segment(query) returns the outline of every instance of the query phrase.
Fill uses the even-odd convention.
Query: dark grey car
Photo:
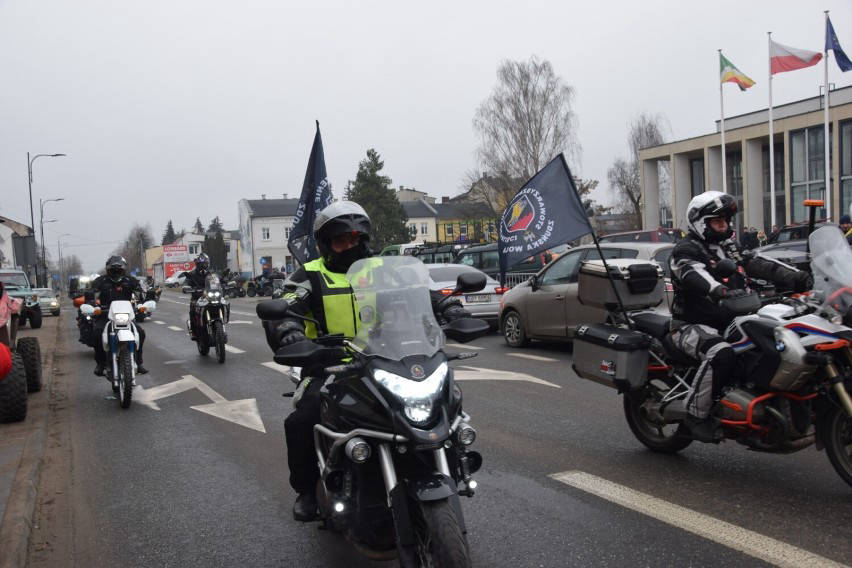
[[[606,317],[605,311],[581,304],[577,298],[579,269],[582,261],[600,259],[600,255],[592,244],[571,249],[545,267],[533,277],[505,293],[501,302],[500,317],[501,330],[507,343],[513,347],[523,346],[533,339],[570,341],[578,324],[604,322]],[[662,266],[667,278],[669,274],[668,260],[675,244],[662,242],[658,243],[623,243],[600,246],[605,258],[630,258],[655,261]],[[667,310],[671,297],[671,285],[666,283],[666,301],[658,309]]]

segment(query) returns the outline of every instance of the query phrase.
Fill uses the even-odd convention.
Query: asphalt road
[[[648,452],[629,432],[615,391],[577,378],[570,367],[570,347],[549,344],[511,350],[497,334],[475,341],[477,358],[454,362],[464,379],[465,406],[479,435],[475,446],[485,457],[476,497],[463,500],[473,561],[476,566],[728,566],[852,564],[852,489],[835,474],[826,457],[812,448],[790,455],[759,454],[732,443],[713,446],[695,443],[675,457]],[[293,493],[288,484],[282,423],[292,404],[280,395],[292,387],[280,372],[262,364],[273,361],[254,311],[254,299],[234,300],[228,343],[241,352],[229,352],[224,366],[199,355],[184,330],[188,297],[167,291],[146,328],[145,363],[152,373],[138,378],[142,388],[129,411],[120,409],[106,380],[92,375],[92,351],[77,343],[73,317],[65,317],[70,349],[57,362],[64,374],[68,394],[62,405],[69,463],[56,459],[43,477],[42,484],[66,483],[69,514],[42,520],[63,536],[52,546],[33,552],[31,565],[119,566],[381,566],[360,557],[340,536],[291,520]],[[242,410],[243,425],[214,415],[220,410]]]

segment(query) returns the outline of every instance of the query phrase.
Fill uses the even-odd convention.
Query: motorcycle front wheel
[[[852,486],[852,419],[846,414],[845,410],[839,407],[834,407],[828,413],[822,423],[821,439],[825,445],[825,450],[835,470],[846,483]]]
[[[651,450],[662,453],[677,453],[691,444],[692,438],[686,433],[686,429],[681,423],[667,424],[661,424],[649,418],[643,404],[647,401],[652,402],[660,400],[663,392],[651,383],[648,383],[645,388],[635,391],[628,391],[623,394],[624,413],[630,430],[639,441]]]
[[[247,293],[248,297],[255,297],[256,293],[256,289],[252,287],[248,289],[246,293]]]
[[[415,513],[414,531],[417,544],[418,566],[426,567],[442,568],[446,567],[461,568],[471,566],[468,544],[452,506],[447,498],[439,501],[420,502],[416,504],[412,503],[412,507],[415,511],[419,509],[420,514]]]
[[[213,337],[218,363],[223,364],[225,361],[226,356],[225,343],[225,335],[222,322],[220,321],[213,321]]]
[[[133,380],[132,371],[132,362],[130,353],[126,344],[119,347],[118,360],[118,368],[119,372],[118,383],[118,398],[121,408],[128,409],[132,401]]]

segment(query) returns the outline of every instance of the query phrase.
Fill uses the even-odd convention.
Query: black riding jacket
[[[199,271],[197,267],[191,271],[186,271],[179,275],[185,277],[185,285],[191,286],[193,289],[191,299],[193,301],[197,300],[205,287],[207,274],[209,274],[209,270]]]
[[[675,318],[690,323],[705,324],[722,331],[733,321],[734,314],[721,309],[713,296],[719,296],[717,288],[723,287],[730,289],[746,289],[745,275],[775,283],[780,289],[802,291],[808,288],[808,275],[788,265],[752,252],[744,253],[733,238],[718,244],[709,244],[690,233],[675,245],[669,261],[674,295],[672,314]],[[727,258],[738,264],[739,272],[723,280],[715,276],[717,262]]]
[[[111,302],[117,300],[124,300],[128,301],[132,300],[134,291],[142,292],[141,285],[137,279],[125,275],[117,281],[112,280],[110,277],[101,275],[95,280],[92,287],[94,293],[99,301],[104,314],[106,314]]]

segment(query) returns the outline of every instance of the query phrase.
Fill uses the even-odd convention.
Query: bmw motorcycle
[[[777,453],[792,453],[813,445],[825,452],[840,477],[852,487],[852,310],[852,252],[838,227],[825,226],[810,235],[815,291],[797,297],[761,299],[755,291],[744,297],[722,301],[720,307],[739,314],[722,335],[735,351],[744,370],[725,391],[711,414],[718,420],[725,439],[730,439],[753,450]],[[575,346],[575,370],[583,377],[599,381],[603,374],[576,362],[579,357],[610,374],[614,384],[624,396],[624,410],[628,426],[639,441],[656,452],[675,453],[687,447],[693,440],[682,422],[687,416],[686,403],[693,391],[692,385],[699,363],[677,351],[668,336],[672,323],[671,318],[652,312],[639,312],[626,314],[631,330],[612,326],[613,344],[630,340],[638,347],[642,363],[623,374],[616,370],[618,353],[596,351],[596,345],[582,341]],[[596,352],[595,359],[587,360],[589,352]]]
[[[156,302],[149,301],[135,308],[130,301],[117,300],[110,303],[108,314],[108,322],[104,329],[101,339],[104,349],[108,354],[110,363],[107,369],[107,377],[111,384],[121,407],[126,409],[131,405],[133,388],[135,384],[136,371],[135,352],[139,348],[140,338],[134,321],[136,310],[146,313],[152,313],[156,308]],[[84,303],[80,308],[82,313],[89,317],[101,315],[101,308]]]
[[[205,279],[205,288],[196,303],[192,316],[195,320],[197,333],[196,340],[197,349],[201,355],[206,356],[213,346],[219,363],[224,363],[226,356],[227,333],[226,328],[230,314],[230,302],[225,294],[219,276],[211,273]],[[190,320],[186,320],[187,329],[191,330]]]
[[[488,333],[488,324],[471,318],[461,318],[439,327],[430,299],[428,270],[419,260],[408,256],[361,260],[352,265],[347,275],[354,294],[356,335],[351,341],[339,336],[326,336],[280,348],[274,358],[280,365],[324,367],[323,377],[303,377],[296,396],[308,380],[325,380],[320,390],[321,422],[314,426],[315,452],[321,476],[316,489],[320,515],[326,526],[343,534],[362,554],[377,561],[397,557],[402,566],[470,566],[465,523],[459,496],[473,497],[477,485],[472,476],[482,465],[482,456],[469,448],[477,436],[462,408],[462,393],[455,381],[448,361],[475,355],[468,353],[452,356],[444,352],[445,336],[457,341],[469,341]],[[289,314],[286,301],[270,300],[258,304],[257,311],[262,320],[277,320]],[[484,287],[484,278],[466,273],[460,276],[453,295],[475,291]]]

